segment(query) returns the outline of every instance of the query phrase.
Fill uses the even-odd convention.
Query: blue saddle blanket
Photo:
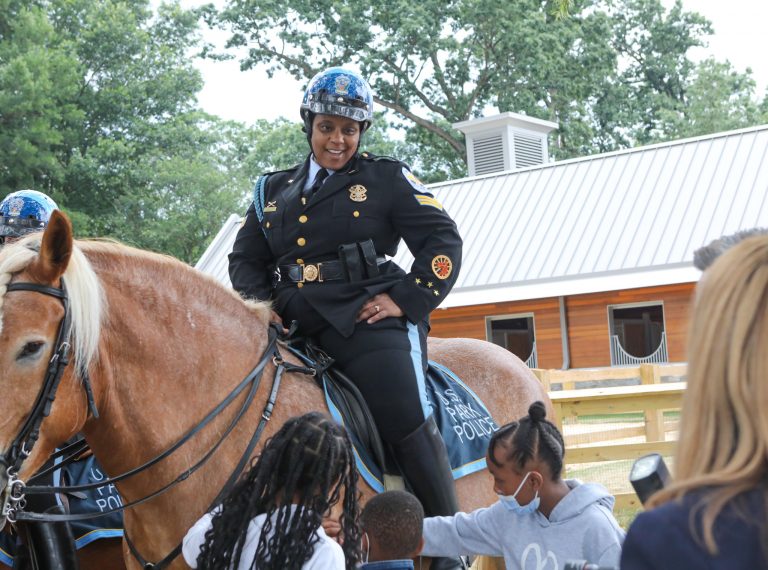
[[[122,513],[118,512],[93,519],[71,522],[76,548],[79,549],[98,539],[123,537],[123,526]],[[69,509],[72,514],[102,512],[113,509],[122,505],[122,500],[114,485],[105,485],[82,493],[78,496],[68,495]],[[53,485],[58,486],[65,484],[69,486],[96,483],[107,478],[92,455],[86,458],[69,464],[53,474]],[[0,533],[0,562],[8,566],[12,566],[17,546],[15,537],[5,533]],[[57,502],[61,502],[57,495]]]
[[[426,379],[426,394],[432,409],[437,425],[446,444],[454,478],[458,479],[487,467],[485,457],[490,437],[498,428],[486,407],[477,395],[449,369],[433,361],[429,361]],[[355,455],[359,473],[376,492],[384,492],[383,475],[382,470],[359,443],[354,433],[350,435],[355,448]],[[344,419],[331,399],[324,377],[323,384],[326,402],[332,416],[340,423],[344,424]]]

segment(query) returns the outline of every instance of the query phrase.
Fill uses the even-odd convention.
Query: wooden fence
[[[633,460],[647,453],[658,452],[665,456],[673,455],[676,438],[667,439],[667,434],[678,430],[678,418],[668,418],[665,423],[664,410],[679,410],[686,382],[661,382],[662,377],[684,377],[686,373],[686,364],[644,364],[637,367],[616,367],[599,369],[557,370],[533,370],[548,391],[555,411],[555,422],[563,433],[566,444],[566,460],[569,465],[588,463]],[[570,428],[585,416],[608,416],[642,411],[644,417],[641,424],[598,432],[591,432],[588,438]],[[604,387],[577,388],[588,382],[593,386],[611,380],[624,380],[640,378],[639,385]],[[634,493],[616,493],[617,508],[638,507],[639,503]],[[627,443],[620,441],[630,438],[638,439],[641,435],[643,441]],[[552,384],[561,383],[563,390],[552,390]]]

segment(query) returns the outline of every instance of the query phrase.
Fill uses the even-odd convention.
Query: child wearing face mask
[[[423,536],[425,544],[421,555],[430,556],[485,555],[505,558],[505,568],[525,570],[532,568],[561,569],[568,560],[581,559],[600,566],[618,566],[624,534],[612,513],[614,498],[603,486],[562,478],[565,441],[556,426],[545,419],[546,409],[542,401],[530,405],[528,416],[501,427],[491,438],[487,454],[487,466],[494,480],[494,488],[500,500],[489,507],[445,517],[432,517],[424,519]]]

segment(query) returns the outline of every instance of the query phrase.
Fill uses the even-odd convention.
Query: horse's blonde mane
[[[194,272],[201,280],[201,285],[212,293],[227,293],[242,302],[237,293],[223,286],[211,277],[198,272],[187,265],[172,257],[133,248],[112,240],[98,240],[76,241],[64,277],[68,293],[72,322],[72,339],[76,368],[81,375],[86,371],[97,355],[102,321],[108,305],[101,283],[86,255],[114,255],[139,258],[148,263],[154,263],[167,274],[178,275],[179,270]],[[38,255],[42,234],[33,234],[0,249],[0,331],[2,331],[2,309],[8,284],[13,275],[25,269]],[[261,302],[248,302],[246,306],[266,324],[269,316],[270,304]]]
[[[65,283],[68,293],[71,316],[71,340],[74,350],[74,362],[79,374],[86,372],[90,364],[97,354],[102,317],[106,303],[99,280],[87,259],[78,247],[74,245],[71,257],[64,275]],[[0,330],[2,330],[2,309],[8,284],[14,274],[24,270],[38,255],[42,234],[34,234],[14,243],[7,245],[0,250]]]

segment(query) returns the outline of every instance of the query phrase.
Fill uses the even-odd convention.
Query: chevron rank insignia
[[[417,194],[414,196],[421,206],[431,206],[438,209],[438,210],[442,210],[443,208],[442,204],[436,199],[430,196]]]

